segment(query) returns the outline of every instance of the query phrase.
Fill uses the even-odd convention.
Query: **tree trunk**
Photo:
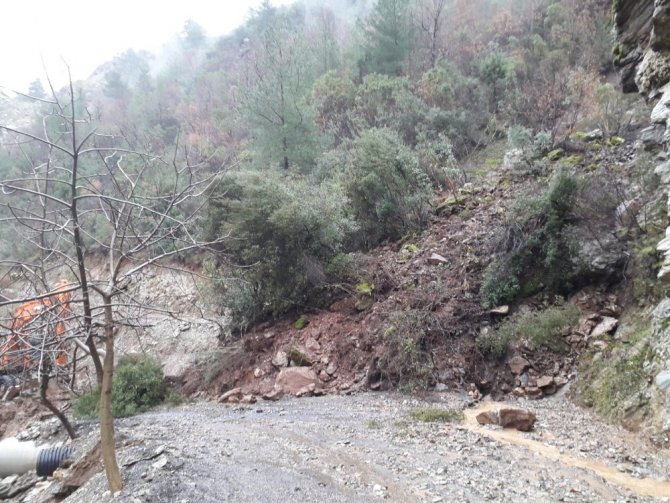
[[[48,369],[43,368],[39,371],[41,372],[40,393],[41,403],[55,415],[60,421],[63,426],[66,430],[70,438],[73,439],[77,438],[76,432],[63,412],[54,405],[47,397],[47,389],[50,378],[49,377]]]
[[[72,81],[70,81],[70,102],[72,113],[71,130],[72,138],[72,170],[70,182],[70,194],[71,198],[70,211],[72,222],[73,238],[76,254],[80,285],[82,289],[82,301],[84,312],[84,329],[87,337],[86,341],[96,372],[97,382],[101,385],[103,371],[101,363],[93,337],[92,328],[92,315],[88,282],[88,274],[85,267],[84,254],[84,245],[80,230],[78,206],[77,208],[79,176],[78,170],[79,164],[79,149],[75,117],[76,113],[74,97],[75,96]]]
[[[100,393],[100,410],[99,414],[101,435],[101,448],[104,466],[108,482],[109,489],[113,494],[121,490],[123,486],[123,482],[116,459],[114,427],[114,419],[112,413],[112,384],[114,360],[114,334],[113,315],[110,295],[104,295],[105,333],[105,355],[103,365],[103,375]]]
[[[283,168],[286,170],[290,169],[289,168],[289,161],[287,151],[288,151],[287,138],[283,137],[282,141],[282,145],[284,154],[283,161]]]

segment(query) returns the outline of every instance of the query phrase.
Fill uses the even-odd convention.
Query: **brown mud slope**
[[[273,324],[267,323],[253,328],[244,338],[237,350],[232,350],[220,375],[210,382],[205,389],[217,393],[241,384],[258,394],[272,390],[281,361],[271,362],[278,352],[285,352],[292,365],[310,366],[321,379],[325,388],[343,390],[358,386],[385,387],[400,378],[393,364],[394,358],[413,357],[419,362],[440,362],[437,371],[456,368],[461,369],[455,379],[469,381],[480,372],[477,364],[481,359],[474,348],[472,329],[489,316],[482,310],[477,294],[481,273],[486,262],[485,253],[491,234],[490,229],[500,221],[505,190],[494,186],[463,197],[461,203],[434,217],[430,230],[404,243],[387,245],[357,259],[361,282],[370,286],[370,293],[359,292],[352,287],[326,310],[296,314]],[[186,374],[185,385],[189,392],[204,385],[202,374],[207,374],[206,363]],[[300,331],[294,326],[301,314],[309,323]],[[434,252],[444,258],[444,263],[429,259]],[[428,347],[441,349],[440,354],[425,354]],[[481,203],[486,195],[495,199],[493,203]],[[474,213],[468,220],[460,215]],[[400,354],[388,354],[393,348]]]
[[[483,272],[490,261],[494,234],[503,225],[505,204],[524,192],[537,191],[537,181],[530,177],[517,176],[494,169],[482,176],[474,177],[461,189],[457,201],[449,192],[436,196],[434,215],[428,228],[421,234],[379,248],[357,258],[359,285],[342,287],[343,295],[326,310],[295,313],[279,321],[256,326],[240,340],[222,349],[218,354],[205,358],[184,374],[182,385],[188,394],[200,391],[218,395],[239,385],[243,393],[261,395],[273,389],[278,372],[286,366],[310,367],[318,379],[315,388],[330,392],[347,392],[359,389],[387,389],[397,386],[410,390],[421,389],[441,383],[452,389],[476,386],[480,392],[499,395],[511,392],[518,382],[503,361],[488,361],[475,344],[475,337],[482,329],[499,321],[504,315],[483,310],[478,293]],[[574,347],[565,354],[524,354],[537,378],[544,375],[569,376],[579,347]],[[583,314],[597,317],[601,307],[613,300],[596,287],[581,295]],[[588,153],[584,163],[602,162],[620,164],[616,158],[629,154],[629,147],[601,153]],[[296,322],[302,316],[308,324],[298,330]]]

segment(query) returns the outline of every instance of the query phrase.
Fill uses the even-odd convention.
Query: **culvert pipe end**
[[[53,475],[54,471],[60,466],[62,462],[70,458],[74,451],[73,447],[69,446],[60,446],[56,447],[53,447],[41,449],[38,454],[36,465],[36,472],[39,477],[44,477]]]
[[[73,446],[36,447],[34,442],[30,441],[25,442],[21,442],[14,438],[9,438],[4,440],[0,441],[0,479],[12,475],[20,475],[35,470],[37,475],[41,477],[51,476],[61,463],[71,457],[74,452]]]

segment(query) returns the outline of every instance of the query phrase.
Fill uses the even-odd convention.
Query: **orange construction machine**
[[[72,285],[66,280],[61,280],[56,284],[54,289],[49,295],[28,301],[17,307],[11,318],[10,332],[0,346],[0,374],[14,374],[37,368],[43,359],[43,351],[47,350],[49,354],[55,355],[54,360],[56,365],[61,366],[67,364],[69,358],[60,343],[66,330],[65,325],[66,320],[71,316]]]

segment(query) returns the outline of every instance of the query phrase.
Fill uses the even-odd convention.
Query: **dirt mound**
[[[473,340],[480,327],[495,322],[500,315],[484,311],[477,294],[483,270],[490,259],[488,250],[493,230],[502,224],[504,203],[518,192],[519,187],[511,188],[504,178],[492,176],[476,184],[466,184],[456,200],[450,193],[439,194],[435,203],[435,215],[428,229],[420,235],[408,238],[399,243],[388,244],[356,258],[360,282],[326,310],[303,313],[298,312],[275,323],[267,323],[253,328],[238,345],[220,356],[224,361],[201,361],[184,375],[184,383],[186,391],[204,390],[213,394],[219,394],[235,386],[241,386],[248,392],[262,394],[272,390],[278,370],[286,365],[311,366],[327,390],[346,392],[360,388],[385,389],[398,385],[410,389],[423,389],[438,382],[453,387],[461,387],[472,382],[488,388],[495,379],[494,364],[487,363]]]

